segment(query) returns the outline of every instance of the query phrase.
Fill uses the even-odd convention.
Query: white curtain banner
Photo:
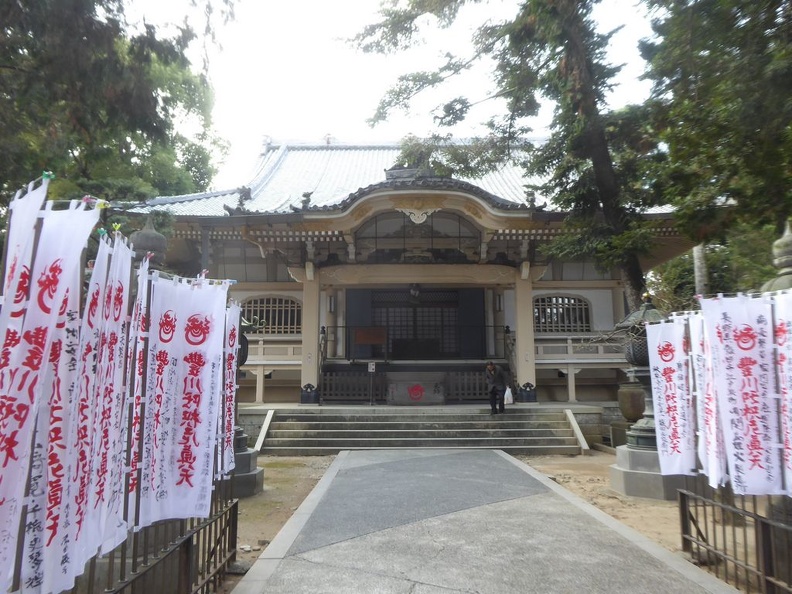
[[[8,391],[1,394],[3,409],[16,411],[0,428],[0,465],[2,469],[0,476],[0,566],[10,572],[16,552],[23,497],[32,453],[30,447],[40,394],[44,363],[49,353],[53,332],[67,289],[67,283],[80,263],[80,254],[91,230],[98,219],[98,210],[86,210],[76,205],[68,210],[58,211],[46,210],[43,214],[42,227],[33,270],[30,297],[22,328],[19,344],[10,352],[9,379]],[[7,588],[10,576],[4,575],[0,584]]]
[[[224,403],[221,419],[220,434],[220,471],[223,475],[227,475],[235,468],[234,444],[235,402],[237,387],[236,380],[238,361],[239,342],[241,337],[239,324],[241,313],[240,304],[234,303],[227,308],[226,315],[225,355],[224,376],[224,387],[223,391]]]
[[[83,569],[70,562],[72,552],[72,535],[68,528],[72,521],[73,500],[76,494],[76,485],[72,480],[78,464],[78,452],[69,446],[74,442],[78,415],[77,393],[80,316],[80,296],[82,281],[82,272],[78,271],[69,290],[65,324],[60,344],[53,343],[51,360],[57,362],[50,401],[50,421],[47,466],[48,470],[46,518],[46,531],[43,556],[44,576],[42,592],[61,592],[73,587],[74,577]]]
[[[145,429],[142,438],[142,451],[138,527],[145,527],[158,520],[166,518],[165,510],[158,503],[165,492],[167,474],[171,469],[169,444],[172,439],[179,422],[174,418],[176,386],[176,367],[178,359],[181,355],[180,342],[177,338],[177,318],[173,308],[179,297],[179,282],[155,277],[151,283],[151,301],[149,311],[149,339],[144,403],[146,412],[143,421]]]
[[[89,282],[85,308],[81,320],[80,342],[78,354],[77,389],[75,428],[71,435],[72,445],[77,461],[73,476],[75,494],[72,500],[72,517],[68,528],[73,552],[71,558],[74,564],[81,567],[96,553],[97,540],[96,536],[98,528],[93,524],[89,510],[89,501],[92,488],[92,457],[95,450],[96,428],[99,422],[100,408],[96,395],[98,382],[97,377],[98,356],[102,331],[102,304],[106,289],[112,249],[107,238],[102,236]]]
[[[723,427],[730,481],[735,494],[753,495],[780,494],[782,470],[778,454],[778,413],[774,387],[774,371],[772,347],[772,306],[768,298],[754,298],[742,296],[701,301],[705,322],[711,330],[718,347],[714,357],[714,365],[719,371],[715,376],[715,387],[718,403],[720,420]]]
[[[63,307],[59,308],[58,320],[52,334],[52,340],[41,383],[41,400],[38,407],[29,481],[28,505],[25,520],[24,541],[20,583],[22,593],[29,594],[54,591],[45,584],[45,578],[58,568],[59,563],[53,557],[53,542],[58,535],[61,506],[68,477],[66,470],[68,459],[64,437],[68,420],[65,416],[71,372],[65,364],[68,357],[63,351],[68,338],[68,333],[76,328],[79,319],[80,271],[75,268],[71,279],[64,279],[68,285]]]
[[[127,435],[127,425],[126,384],[124,374],[128,343],[128,322],[131,280],[132,252],[127,241],[117,232],[114,241],[110,272],[107,285],[107,295],[103,311],[107,340],[106,348],[99,354],[104,356],[102,368],[103,376],[99,378],[103,386],[101,395],[102,405],[100,451],[95,459],[98,463],[96,496],[94,507],[104,521],[101,553],[109,552],[126,538],[127,527],[123,514]]]
[[[778,385],[781,401],[781,432],[783,449],[782,454],[782,460],[785,486],[787,495],[792,497],[792,294],[788,293],[774,295],[775,313],[774,338],[777,351],[776,362]]]
[[[129,466],[129,487],[128,491],[129,503],[129,513],[128,518],[137,525],[137,493],[139,489],[142,434],[144,430],[142,411],[144,392],[143,379],[144,381],[148,315],[149,267],[149,258],[144,258],[137,272],[137,288],[131,323],[129,358],[129,367],[132,371],[132,409],[131,434],[129,438],[130,450],[128,454]]]
[[[189,285],[179,285],[179,298],[175,303],[178,336],[183,346],[181,355],[177,361],[177,384],[179,390],[174,399],[177,427],[170,443],[173,455],[163,495],[159,502],[171,518],[207,517],[209,513],[213,478],[217,424],[223,404],[220,389],[223,383],[223,359],[225,335],[225,314],[228,284],[211,284],[199,281]]]
[[[695,473],[696,460],[694,411],[688,377],[689,360],[687,351],[686,320],[678,317],[669,321],[646,326],[659,462],[662,475],[689,475]]]

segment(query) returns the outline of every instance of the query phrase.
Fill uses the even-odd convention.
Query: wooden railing
[[[621,345],[612,343],[595,342],[595,337],[587,336],[550,337],[536,336],[534,343],[536,363],[549,362],[589,361],[600,362],[626,363]]]
[[[299,366],[302,359],[302,335],[280,336],[268,336],[257,334],[247,334],[248,342],[248,355],[247,366],[258,365],[265,363],[289,363],[294,362]]]

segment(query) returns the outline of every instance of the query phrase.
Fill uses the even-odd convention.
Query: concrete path
[[[594,508],[533,469],[499,450],[393,450],[341,452],[312,492],[234,590],[233,594],[385,593],[416,594],[642,593],[685,594],[737,591]]]

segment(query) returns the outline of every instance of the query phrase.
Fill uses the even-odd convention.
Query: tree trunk
[[[693,258],[694,272],[695,294],[704,296],[709,293],[708,273],[705,256],[705,244],[701,243],[693,247],[692,254]]]
[[[636,311],[642,304],[645,287],[644,276],[640,264],[636,255],[631,254],[620,269],[624,285],[624,289],[628,312]]]

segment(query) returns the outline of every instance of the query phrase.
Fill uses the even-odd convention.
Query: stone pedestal
[[[248,497],[263,491],[263,469],[257,466],[258,451],[247,447],[248,437],[240,426],[235,427],[234,445],[235,467],[231,478],[234,497]]]
[[[627,444],[627,433],[633,423],[632,421],[615,421],[610,424],[610,434],[611,446],[615,448]]]
[[[610,467],[610,479],[611,487],[620,493],[631,496],[673,501],[677,499],[677,490],[685,487],[685,475],[660,475],[659,455],[657,451],[632,449],[624,444],[616,448],[616,463]]]

